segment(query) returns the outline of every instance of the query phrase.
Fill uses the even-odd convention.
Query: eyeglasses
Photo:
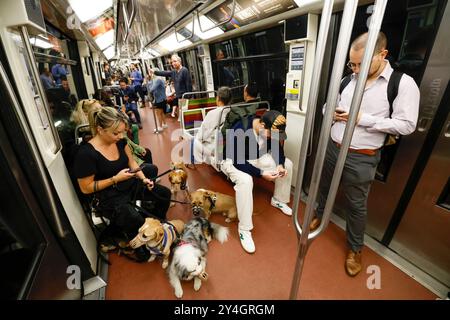
[[[362,63],[354,63],[349,61],[346,65],[347,67],[351,69],[355,69],[356,67],[360,68],[361,64]],[[384,52],[386,50],[383,50],[379,52],[378,53],[373,55],[372,60],[378,55]]]

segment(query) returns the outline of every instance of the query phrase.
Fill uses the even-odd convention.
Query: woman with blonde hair
[[[136,209],[132,202],[137,199],[154,202],[154,209],[151,213],[161,219],[165,219],[170,202],[171,193],[169,189],[153,182],[149,177],[155,178],[154,172],[149,172],[149,166],[143,166],[141,170],[134,159],[129,146],[123,136],[126,131],[128,123],[128,117],[124,114],[111,107],[103,107],[89,113],[89,124],[94,137],[85,144],[81,145],[76,158],[74,171],[82,193],[90,195],[95,194],[99,202],[97,209],[102,215],[110,220],[112,224],[125,234],[128,240],[132,239],[138,233],[138,229],[144,224],[144,218]],[[142,260],[148,257],[148,252],[140,250]]]

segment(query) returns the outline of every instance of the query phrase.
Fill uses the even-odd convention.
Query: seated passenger
[[[77,105],[71,116],[71,121],[77,126],[85,124],[89,124],[88,118],[88,114],[94,110],[98,110],[102,107],[101,102],[94,99],[86,99],[80,101]],[[126,133],[124,136],[135,160],[139,166],[144,163],[152,164],[152,158],[151,151],[147,148],[145,148],[130,139]],[[82,128],[83,136],[83,141],[86,142],[92,138],[91,132],[90,128]]]
[[[226,158],[221,165],[221,171],[227,175],[235,185],[237,210],[239,220],[238,231],[241,244],[246,252],[251,253],[255,252],[255,245],[252,238],[251,231],[253,227],[252,219],[253,209],[253,177],[261,177],[268,181],[275,182],[274,194],[271,200],[271,205],[279,209],[288,216],[292,215],[292,211],[288,204],[290,200],[290,191],[292,176],[292,162],[286,158],[280,141],[286,138],[285,128],[287,119],[277,111],[267,111],[261,118],[257,116],[250,116],[237,122],[231,129],[227,130],[226,143],[224,153]]]
[[[145,201],[151,201],[155,204],[154,209],[151,213],[161,219],[165,219],[170,202],[171,193],[169,189],[163,186],[156,184],[150,179],[156,176],[156,172],[149,172],[148,167],[144,167],[142,171],[132,173],[128,171],[139,167],[131,155],[131,151],[123,137],[128,123],[127,116],[110,107],[104,107],[89,113],[89,123],[94,137],[87,143],[80,146],[76,157],[74,170],[81,190],[84,194],[96,194],[99,200],[98,209],[104,217],[108,218],[113,225],[126,235],[129,240],[136,236],[145,219],[135,208],[132,204],[133,199],[139,199]],[[141,252],[142,256],[149,256],[148,252]]]
[[[208,112],[194,138],[192,148],[195,163],[205,163],[210,164],[215,161],[213,158],[215,153],[216,143],[216,135],[221,125],[224,121],[226,116],[230,110],[229,108],[224,108],[224,106],[229,106],[232,98],[230,87],[220,87],[218,90],[216,100],[217,108],[214,109]]]
[[[45,90],[56,87],[55,86],[55,82],[51,73],[48,68],[44,68],[42,71],[41,75],[40,73],[40,78],[44,88],[44,90]]]
[[[130,117],[132,113],[133,114],[136,122],[138,125],[139,129],[143,129],[142,128],[141,120],[137,105],[134,101],[132,101],[128,95],[129,94],[125,94],[123,97],[123,101],[126,114]]]

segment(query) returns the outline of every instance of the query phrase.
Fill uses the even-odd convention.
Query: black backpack
[[[255,116],[258,105],[258,102],[251,105],[243,106],[231,106],[229,112],[226,117],[222,126],[221,131],[223,142],[223,147],[222,154],[221,158],[225,159],[226,151],[226,133],[228,129],[233,129],[236,124],[241,120],[244,128],[248,128],[249,122],[249,118]]]
[[[389,117],[391,118],[393,111],[393,102],[398,94],[399,84],[402,77],[404,73],[397,71],[393,71],[389,80],[387,90],[387,95],[389,103]],[[391,134],[387,134],[384,145],[391,145],[396,143],[398,138],[397,136]],[[339,93],[341,94],[345,88],[351,80],[351,74],[343,78],[340,85]]]

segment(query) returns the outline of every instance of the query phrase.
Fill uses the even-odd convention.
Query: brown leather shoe
[[[349,249],[345,263],[345,268],[348,275],[352,277],[356,276],[362,269],[362,256],[361,251],[357,252],[355,252]]]
[[[310,232],[312,232],[316,230],[319,226],[321,222],[321,219],[317,217],[314,217],[310,224]]]

